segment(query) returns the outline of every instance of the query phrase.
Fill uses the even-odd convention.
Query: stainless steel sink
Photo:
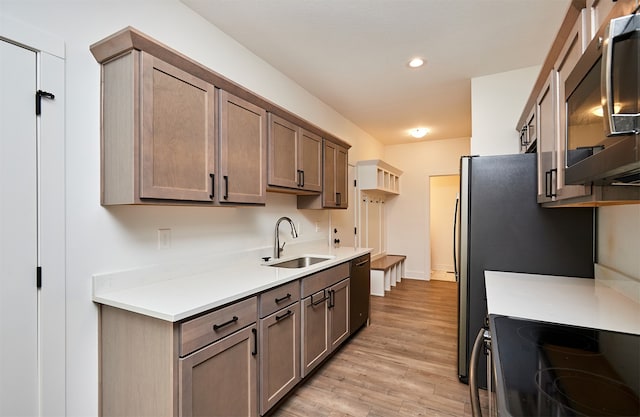
[[[332,259],[332,257],[307,256],[300,257],[276,263],[268,264],[268,266],[283,268],[302,268],[307,267],[326,260]]]

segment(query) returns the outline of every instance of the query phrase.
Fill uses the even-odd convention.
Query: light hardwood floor
[[[471,416],[468,386],[457,381],[457,284],[453,282],[408,280],[404,279],[384,297],[371,297],[372,304],[370,325],[360,331],[284,402],[275,411],[271,416],[286,417],[325,417],[352,416],[356,417],[409,416]],[[481,396],[482,404],[486,406],[486,396]]]

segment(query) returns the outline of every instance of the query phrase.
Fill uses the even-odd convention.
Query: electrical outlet
[[[169,228],[160,228],[162,229],[158,229],[158,249],[169,249],[171,246],[171,229]]]

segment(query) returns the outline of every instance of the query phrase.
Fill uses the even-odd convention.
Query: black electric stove
[[[640,335],[562,325],[502,316],[491,316],[492,349],[496,373],[496,391],[499,415],[526,416],[640,416]]]

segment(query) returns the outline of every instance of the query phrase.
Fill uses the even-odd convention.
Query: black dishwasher
[[[368,322],[369,312],[370,305],[369,301],[370,293],[370,255],[366,254],[358,257],[352,260],[350,266],[350,330],[352,334]]]

